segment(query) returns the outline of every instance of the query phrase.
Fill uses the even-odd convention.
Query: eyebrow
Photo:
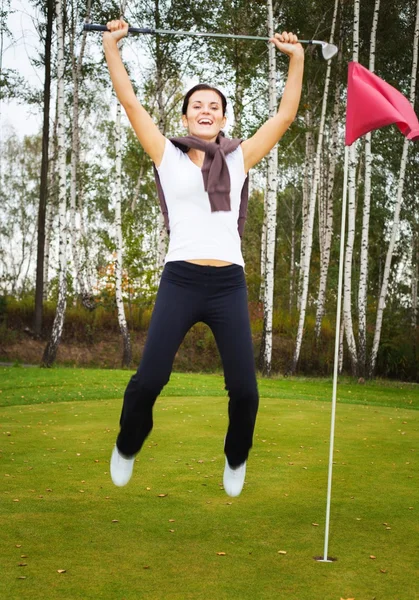
[[[221,104],[217,101],[213,101],[209,102],[209,104],[214,105],[220,106],[219,105]],[[200,104],[204,103],[200,100],[195,100],[191,103],[194,104],[198,103]]]

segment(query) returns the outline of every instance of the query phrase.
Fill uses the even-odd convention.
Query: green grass
[[[323,552],[330,420],[331,381],[299,379],[260,380],[261,401],[254,446],[249,462],[245,489],[238,499],[227,498],[221,487],[223,464],[223,439],[227,423],[225,395],[222,376],[175,374],[155,410],[155,428],[137,460],[133,479],[127,487],[118,489],[109,481],[108,460],[117,430],[122,393],[130,374],[126,371],[20,368],[0,369],[0,432],[1,522],[0,598],[10,600],[335,600],[351,598],[358,600],[418,600],[419,596],[419,496],[418,473],[419,433],[419,386],[385,382],[357,384],[348,379],[339,383],[329,553],[338,561],[325,564],[312,559]]]

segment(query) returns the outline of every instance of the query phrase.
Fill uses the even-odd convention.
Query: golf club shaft
[[[259,40],[267,42],[270,38],[266,37],[230,34],[211,33],[203,32],[185,31],[165,30],[145,28],[128,27],[128,33],[145,34],[177,35],[201,37],[209,37],[233,39]],[[106,26],[86,23],[84,26],[84,30],[89,31],[103,32],[108,30]],[[315,40],[299,40],[300,43],[305,44],[317,44],[322,45],[323,42]]]

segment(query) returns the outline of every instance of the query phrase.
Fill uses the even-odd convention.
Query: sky
[[[9,38],[4,39],[3,58],[2,65],[5,69],[9,68],[17,70],[31,86],[39,88],[43,86],[43,73],[31,65],[30,58],[37,56],[37,49],[39,41],[33,22],[35,10],[26,0],[12,0],[10,13],[7,20],[7,26],[14,38],[13,43]],[[0,108],[0,126],[2,137],[12,126],[20,136],[37,133],[42,126],[42,116],[38,108],[18,104],[14,101],[8,102],[2,101]]]

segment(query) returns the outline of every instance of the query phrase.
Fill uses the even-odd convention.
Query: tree
[[[59,285],[57,306],[50,339],[44,351],[41,363],[49,368],[55,361],[57,352],[61,339],[64,323],[67,300],[66,296],[67,290],[67,238],[66,197],[66,148],[65,125],[64,86],[65,65],[64,48],[64,28],[65,16],[62,0],[56,0],[57,36],[57,101],[58,105],[57,114],[57,146],[58,156],[57,160],[58,168],[59,202]]]
[[[367,373],[367,324],[366,320],[367,308],[368,268],[369,232],[372,170],[373,158],[371,150],[371,143],[372,135],[370,131],[365,138],[365,168],[364,191],[364,199],[362,221],[362,232],[360,256],[360,267],[358,297],[358,342],[359,354],[358,361],[359,375],[365,377]],[[377,29],[380,5],[380,0],[375,0],[372,28],[371,27],[370,47],[369,70],[374,73],[375,67],[376,41]]]
[[[40,336],[42,329],[43,305],[44,269],[45,236],[46,209],[48,198],[48,179],[49,145],[50,109],[51,85],[51,57],[52,35],[54,12],[54,4],[53,0],[46,0],[45,4],[46,18],[46,25],[44,47],[44,62],[45,70],[43,96],[43,121],[41,175],[40,180],[37,238],[37,256],[36,279],[34,324],[33,328],[36,335]]]
[[[277,197],[278,177],[278,154],[276,145],[268,154],[268,163],[267,186],[265,200],[266,236],[266,251],[264,297],[264,319],[262,339],[260,350],[259,365],[263,373],[268,376],[271,374],[272,348],[273,297],[274,293],[274,267],[276,232]],[[276,74],[276,48],[271,44],[269,48],[269,116],[273,118],[277,109]],[[270,38],[274,35],[273,5],[272,0],[268,0],[267,6],[268,12],[268,34]]]
[[[370,377],[374,374],[381,334],[382,324],[390,275],[392,259],[397,237],[399,230],[401,205],[402,203],[407,161],[410,142],[405,138],[403,146],[399,177],[397,188],[397,194],[390,240],[387,252],[381,288],[378,303],[373,343],[371,354],[369,370]],[[411,72],[409,99],[413,107],[415,103],[415,97],[417,77],[419,40],[419,0],[417,0],[416,7],[416,15],[414,31],[412,66]]]

